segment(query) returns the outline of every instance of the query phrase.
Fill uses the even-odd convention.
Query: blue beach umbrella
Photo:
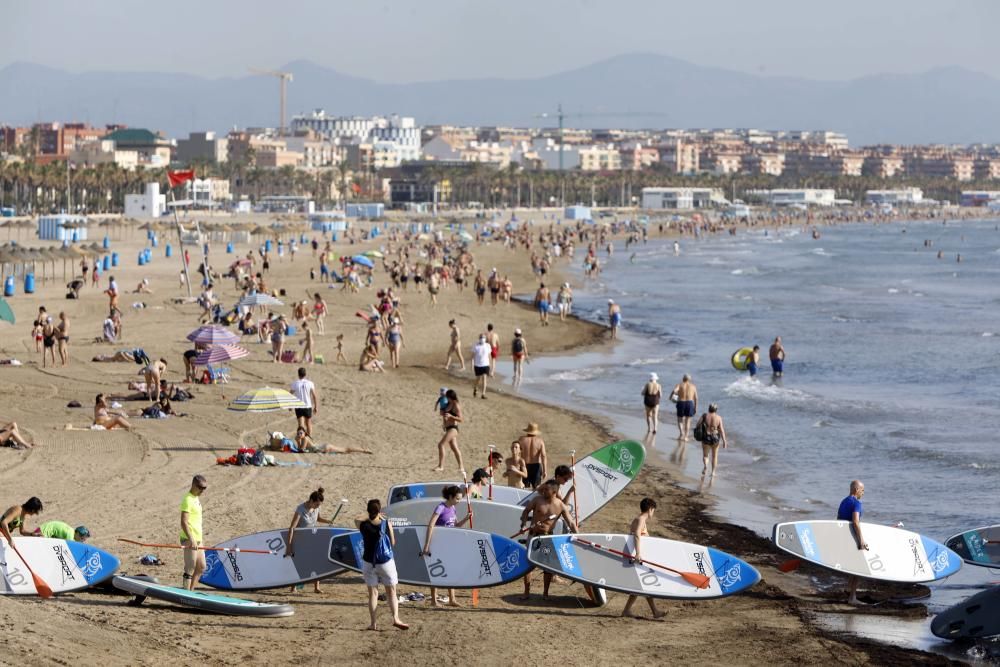
[[[374,264],[371,259],[363,255],[354,255],[351,259],[353,263],[368,267],[369,268],[373,268]]]

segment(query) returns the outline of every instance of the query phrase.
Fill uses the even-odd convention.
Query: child
[[[440,389],[439,396],[436,400],[434,406],[434,410],[439,413],[445,410],[448,406],[449,400],[446,396],[447,388],[442,386]]]
[[[526,464],[521,454],[520,442],[516,440],[511,443],[511,456],[505,460],[506,470],[504,474],[509,486],[516,488],[524,488],[524,481],[527,477],[527,471]]]
[[[337,352],[336,361],[338,362],[342,361],[346,363],[347,360],[343,352],[343,342],[344,334],[341,333],[336,336],[336,348]]]
[[[644,497],[640,503],[640,514],[631,523],[629,532],[634,541],[634,551],[631,562],[642,564],[641,542],[643,537],[648,536],[647,523],[654,515],[657,505],[654,499]],[[639,596],[630,595],[622,612],[622,617],[633,617],[631,610]],[[645,597],[651,610],[653,619],[661,619],[666,613],[658,611],[652,597]]]

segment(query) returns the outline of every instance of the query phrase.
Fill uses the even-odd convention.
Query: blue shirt
[[[837,520],[845,521],[849,521],[853,520],[853,515],[856,511],[860,519],[863,513],[862,501],[852,495],[848,495],[840,504],[837,515]]]

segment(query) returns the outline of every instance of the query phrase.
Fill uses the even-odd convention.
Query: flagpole
[[[188,264],[185,258],[182,231],[177,214],[176,207],[176,199],[173,185],[170,188],[173,216],[178,237],[179,249],[179,253],[182,264],[189,299],[193,298],[189,273]]]

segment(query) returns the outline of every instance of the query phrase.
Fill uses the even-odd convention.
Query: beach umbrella
[[[374,263],[369,258],[359,254],[352,257],[351,259],[353,263],[368,267],[369,268],[374,268]]]
[[[273,306],[283,306],[283,302],[267,293],[263,293],[255,292],[244,297],[239,301],[238,306],[242,307]]]
[[[276,388],[264,387],[264,388],[252,390],[239,396],[230,403],[229,409],[234,411],[249,412],[268,412],[307,407],[304,403],[288,391]]]
[[[384,254],[377,250],[368,250],[362,254],[367,257],[374,258],[383,258]]]
[[[6,321],[13,325],[16,323],[16,318],[10,306],[6,300],[0,297],[0,321]]]
[[[218,344],[201,351],[195,359],[194,364],[198,366],[205,366],[214,365],[231,360],[243,358],[249,356],[249,351],[244,348],[237,345],[227,344]]]
[[[234,345],[240,341],[240,337],[228,329],[219,325],[212,324],[202,326],[188,334],[187,339],[191,342],[212,345]]]
[[[459,238],[465,241],[470,242],[474,240],[474,237],[468,232],[464,230],[458,233]]]

